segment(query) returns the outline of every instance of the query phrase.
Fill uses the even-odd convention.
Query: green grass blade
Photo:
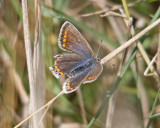
[[[17,13],[21,20],[22,22],[23,20],[22,15],[22,11],[20,6],[19,5],[18,0],[11,0],[11,2]]]

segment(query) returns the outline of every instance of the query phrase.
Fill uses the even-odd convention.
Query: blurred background
[[[130,32],[131,28],[137,33],[141,31],[150,24],[157,11],[159,19],[160,9],[160,4],[159,0],[126,0],[128,6],[128,10],[121,10],[125,5],[125,0],[45,0],[37,1],[27,0],[28,7],[29,31],[31,47],[29,48],[32,56],[31,60],[27,60],[26,53],[27,45],[24,40],[23,18],[22,7],[22,0],[0,0],[0,128],[11,128],[20,122],[61,92],[63,83],[67,77],[65,76],[60,79],[54,77],[49,69],[54,63],[54,56],[65,52],[58,47],[58,38],[61,26],[65,21],[69,21],[75,25],[89,43],[96,55],[99,46],[102,39],[102,45],[98,54],[101,59],[113,51],[132,37],[134,33]],[[139,49],[134,59],[123,75],[110,99],[105,106],[92,127],[97,128],[142,128],[146,127],[151,110],[153,115],[160,113],[159,98],[155,106],[154,103],[159,87],[159,79],[157,62],[153,64],[152,69],[153,75],[149,76],[144,76],[147,65]],[[92,83],[81,85],[79,90],[70,94],[66,94],[57,99],[50,107],[39,127],[46,128],[85,128],[97,111],[101,105],[111,87],[115,86],[119,74],[130,58],[133,54],[133,51],[137,46],[135,42],[125,53],[123,52],[111,60],[102,65],[104,68],[102,73],[96,81]],[[157,52],[158,44],[160,41],[158,26],[147,33],[140,42],[148,57],[151,61]],[[31,87],[29,80],[29,75],[27,66],[30,63],[36,71],[35,74],[33,87]],[[156,118],[152,119],[150,124],[150,128],[160,128],[159,114]],[[30,127],[27,122],[20,127]],[[127,17],[124,22],[124,17],[126,12],[128,12]],[[127,19],[132,17],[132,23]],[[36,127],[33,119],[32,126]],[[34,120],[39,120],[43,113],[41,113],[41,116]],[[123,63],[122,58],[125,58]],[[34,111],[29,112],[30,109]]]

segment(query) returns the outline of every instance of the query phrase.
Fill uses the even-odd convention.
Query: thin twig
[[[110,11],[104,14],[105,15],[100,15],[101,17],[112,16],[116,17],[127,18],[125,17],[120,14],[115,12]]]
[[[39,128],[40,124],[41,124],[43,119],[45,116],[47,112],[50,107],[51,104],[47,106],[47,107],[41,116],[41,117],[38,123],[37,128]]]
[[[107,12],[117,10],[123,7],[122,5],[116,5],[114,6],[110,9],[105,9],[92,13],[83,14],[80,16],[85,17],[95,15],[101,14]],[[145,2],[147,0],[139,0],[132,3],[130,3],[129,2],[128,7],[131,7],[142,2]]]

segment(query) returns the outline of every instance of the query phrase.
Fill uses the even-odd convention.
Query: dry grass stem
[[[85,126],[86,124],[87,126],[87,121],[85,109],[82,95],[80,88],[78,88],[76,92],[78,96],[79,106],[80,104],[82,118]]]
[[[110,11],[106,13],[103,15],[99,15],[102,17],[108,16],[112,16],[117,17],[126,18],[126,16],[121,15],[121,14]]]
[[[44,109],[52,104],[53,102],[64,94],[64,91],[61,91],[59,94],[47,103],[36,111],[31,115],[22,121],[17,125],[13,128],[18,128],[19,127],[27,121],[40,112]]]
[[[159,27],[159,39],[157,53],[157,71],[160,76],[160,25]]]
[[[153,23],[140,32],[132,38],[122,45],[108,55],[104,57],[101,61],[102,65],[103,64],[112,59],[116,56],[121,52],[132,44],[136,42],[134,41],[136,41],[149,31],[159,24],[160,22],[160,18],[158,19]]]
[[[150,68],[153,64],[155,61],[157,57],[157,53],[153,58],[150,63],[146,69],[144,73],[144,76],[155,76],[158,81],[158,77],[157,74],[153,73],[153,72],[148,74]]]
[[[19,94],[20,99],[23,104],[24,105],[28,103],[29,102],[29,98],[24,88],[23,84],[19,75],[16,71],[10,58],[8,54],[2,49],[1,49],[0,53],[0,57],[3,61],[5,65],[5,66],[9,68],[9,72],[13,78],[13,81],[14,79],[16,89]]]
[[[23,19],[23,23],[24,37],[25,47],[27,60],[28,74],[29,78],[30,94],[30,107],[29,105],[30,110],[29,112],[30,114],[33,113],[34,109],[34,105],[35,101],[34,103],[35,100],[33,99],[35,95],[34,92],[34,79],[33,64],[32,50],[30,38],[29,24],[28,13],[27,4],[27,0],[22,0],[22,7]],[[34,125],[33,121],[32,121],[29,126],[30,127],[34,126]]]
[[[23,21],[24,37],[25,45],[27,60],[28,71],[29,79],[30,87],[33,87],[34,85],[33,71],[32,56],[32,50],[30,38],[29,28],[28,13],[27,4],[27,0],[22,0],[22,7],[23,17]]]

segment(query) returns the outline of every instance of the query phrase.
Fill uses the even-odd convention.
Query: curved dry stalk
[[[43,106],[40,108],[35,112],[31,115],[22,121],[17,125],[13,128],[18,128],[19,127],[27,121],[38,113],[42,110],[49,106],[57,99],[64,94],[64,93],[63,89],[59,94],[47,103]]]
[[[136,42],[134,41],[136,41],[149,31],[159,24],[160,24],[160,18],[158,19],[150,25],[144,29],[132,38],[122,45],[106,56],[101,60],[101,64],[103,64],[117,56],[117,55],[132,44]]]
[[[113,6],[113,7],[109,9],[105,9],[91,13],[83,14],[80,16],[84,17],[88,17],[89,16],[101,14],[106,12],[113,11],[117,10],[123,7],[122,5],[117,5]],[[131,7],[142,2],[145,2],[147,0],[139,0],[128,4],[128,5],[126,6]]]

